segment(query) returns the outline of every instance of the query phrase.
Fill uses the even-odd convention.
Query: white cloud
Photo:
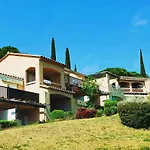
[[[133,25],[136,26],[140,26],[148,24],[149,20],[143,19],[138,19],[140,20],[136,20]]]
[[[148,19],[144,19],[143,14],[144,16],[144,10],[142,10],[134,16],[132,20],[132,25],[135,26],[143,26],[149,23],[149,20]]]

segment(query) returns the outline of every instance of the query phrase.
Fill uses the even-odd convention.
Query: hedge
[[[18,122],[17,124],[17,121],[12,121],[4,120],[0,120],[1,129],[2,128],[10,128],[16,126],[17,126]]]
[[[150,101],[146,100],[135,100],[129,101],[130,100],[126,101],[119,102],[117,107],[120,119],[121,119],[122,124],[126,125],[130,127],[139,128],[149,128],[150,126]]]

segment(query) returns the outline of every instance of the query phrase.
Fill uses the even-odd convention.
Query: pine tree
[[[54,38],[52,38],[51,47],[51,59],[56,60],[56,55],[55,42]]]
[[[75,66],[74,71],[77,72],[77,68],[75,64]]]
[[[144,64],[142,53],[142,50],[140,48],[140,72],[141,76],[146,77],[147,77]]]
[[[71,65],[70,58],[69,50],[70,49],[66,48],[66,53],[65,62],[66,68],[71,69]]]

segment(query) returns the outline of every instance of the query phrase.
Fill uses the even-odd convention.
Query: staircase
[[[121,99],[124,99],[124,94],[120,87],[116,87],[110,86],[109,88],[110,96],[113,97],[117,97]]]

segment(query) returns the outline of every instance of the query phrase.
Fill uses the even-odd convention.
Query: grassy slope
[[[55,122],[37,125],[32,125],[24,127],[16,128],[3,131],[0,132],[0,149],[9,149],[9,150],[13,149],[44,150],[42,149],[55,150],[55,149],[62,150],[99,150],[102,148],[111,150],[112,149],[128,149],[126,150],[134,149],[138,149],[144,146],[150,147],[150,131],[146,130],[136,130],[122,125],[119,120],[117,115],[110,117],[105,117],[89,119],[79,120],[75,120]]]

